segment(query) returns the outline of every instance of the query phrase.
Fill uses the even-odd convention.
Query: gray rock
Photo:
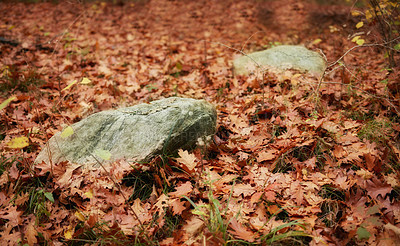
[[[234,70],[236,75],[248,75],[254,72],[257,68],[257,65],[253,62],[255,61],[264,68],[269,68],[281,70],[294,69],[303,72],[308,72],[317,76],[321,76],[326,67],[326,63],[322,56],[317,53],[318,52],[311,51],[302,46],[292,45],[281,45],[265,50],[248,54],[249,57],[245,56],[240,57],[234,60],[233,64]]]
[[[111,153],[111,158],[104,163],[122,159],[138,162],[148,161],[153,157],[161,153],[169,154],[181,148],[186,149],[194,147],[199,138],[209,136],[215,133],[217,115],[215,107],[206,101],[186,98],[172,97],[130,107],[96,113],[72,125],[73,134],[63,138],[60,131],[49,140],[49,146],[53,163],[58,163],[65,160],[79,164],[97,164],[96,159],[103,161],[100,153]],[[37,157],[34,163],[49,162],[48,151],[44,147]]]

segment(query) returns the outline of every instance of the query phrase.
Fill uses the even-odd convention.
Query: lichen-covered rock
[[[58,163],[62,161],[68,161],[79,164],[97,164],[96,159],[103,161],[101,153],[111,154],[110,159],[104,163],[122,159],[138,162],[149,161],[154,155],[171,153],[181,148],[187,149],[193,147],[198,139],[215,134],[216,124],[216,112],[215,107],[206,101],[186,98],[172,97],[130,107],[96,113],[72,125],[73,134],[63,138],[60,131],[50,139],[48,144],[53,163]],[[49,162],[49,154],[45,146],[37,157],[34,163]]]
[[[311,51],[302,46],[294,45],[281,45],[262,51],[252,53],[235,59],[233,63],[234,70],[236,75],[248,75],[254,72],[258,68],[254,61],[264,68],[269,68],[281,70],[294,69],[303,72],[308,72],[315,75],[320,76],[322,75],[326,67],[326,63],[322,56],[317,53],[318,52]]]

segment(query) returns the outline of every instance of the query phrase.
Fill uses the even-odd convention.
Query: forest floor
[[[158,245],[395,245],[400,239],[400,148],[399,93],[393,94],[393,86],[400,85],[398,69],[389,70],[382,50],[375,47],[360,47],[345,53],[356,45],[351,39],[361,30],[355,27],[360,20],[350,14],[351,7],[311,4],[304,1],[245,1],[233,0],[177,1],[154,0],[150,1],[128,1],[113,3],[66,1],[58,3],[0,3],[0,101],[5,103],[0,106],[0,245]],[[34,159],[49,138],[65,127],[99,111],[138,104],[170,96],[201,98],[214,104],[218,112],[218,130],[212,142],[191,152],[180,152],[180,156],[160,157],[135,169],[123,161],[114,163],[111,168],[87,170],[68,163],[51,166],[33,165]],[[290,71],[275,74],[267,71],[261,76],[236,77],[232,71],[232,60],[242,54],[265,49],[280,44],[301,44],[324,55],[330,65],[322,79]],[[372,31],[365,43],[379,43],[379,35]],[[369,32],[367,25],[360,31]]]

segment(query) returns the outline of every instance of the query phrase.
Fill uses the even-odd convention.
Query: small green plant
[[[229,203],[232,197],[234,184],[231,189],[230,195],[225,204],[226,204],[225,208],[222,207],[220,201],[215,197],[213,193],[212,182],[209,178],[205,183],[208,188],[208,192],[207,195],[209,203],[207,204],[197,205],[188,197],[184,196],[184,198],[188,200],[194,208],[192,213],[199,216],[203,220],[209,231],[215,238],[219,238],[225,242],[229,239],[230,235],[228,232],[228,227],[231,221],[226,219],[229,217],[227,216],[228,208]]]
[[[0,91],[6,92],[10,94],[14,91],[28,92],[34,88],[39,86],[44,83],[40,75],[34,69],[30,68],[24,70],[14,65],[6,66],[1,70],[1,80],[4,82],[0,83]]]
[[[391,135],[393,131],[391,122],[389,120],[382,118],[377,118],[366,122],[359,132],[358,133],[358,137],[361,139],[366,139],[373,142],[384,144],[391,140]]]
[[[8,170],[13,164],[13,163],[17,161],[16,157],[7,157],[3,155],[1,155],[0,158],[0,176],[2,175],[4,171]]]
[[[36,190],[33,186],[28,192],[29,192],[29,198],[27,206],[27,209],[24,211],[28,214],[35,214],[36,218],[36,223],[40,223],[42,221],[46,219],[50,216],[50,212],[47,210],[46,206],[46,202],[49,201],[53,203],[54,203],[54,198],[52,193],[50,192],[46,192],[44,189],[40,188],[36,188]]]

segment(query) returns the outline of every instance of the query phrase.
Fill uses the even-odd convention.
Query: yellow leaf
[[[27,137],[23,136],[22,137],[18,137],[13,139],[9,142],[7,143],[8,147],[16,149],[20,149],[25,147],[29,145],[29,141]]]
[[[355,42],[359,39],[360,39],[360,36],[356,36],[350,41]]]
[[[10,102],[16,99],[18,99],[14,96],[11,97],[7,99],[3,102],[0,104],[0,110],[1,110],[7,106]]]
[[[67,90],[72,87],[76,82],[77,84],[77,80],[75,80],[68,85],[68,86],[61,90],[62,91]]]
[[[318,44],[321,42],[322,42],[322,40],[318,38],[319,39],[315,39],[312,43],[313,45]]]
[[[90,190],[84,193],[84,195],[88,198],[93,198],[93,194],[92,190]]]
[[[62,138],[66,138],[72,135],[74,132],[73,128],[70,126],[67,127],[62,131],[61,136]]]
[[[104,160],[109,160],[111,156],[111,154],[108,150],[98,149],[94,151],[95,154]]]
[[[355,17],[358,16],[362,15],[361,14],[360,11],[353,10],[352,12],[351,10],[351,15]]]
[[[367,20],[370,20],[373,16],[371,12],[372,11],[367,10],[365,14]]]
[[[365,40],[363,39],[359,39],[355,42],[359,45],[363,45],[365,42]]]
[[[91,80],[85,77],[84,77],[80,83],[83,84],[87,84],[91,83]]]
[[[77,210],[74,214],[79,220],[83,222],[86,221],[85,217],[82,212],[78,211]]]
[[[362,21],[360,23],[359,21],[356,25],[357,30],[358,29],[362,27],[364,24]]]
[[[74,232],[74,228],[71,226],[67,227],[69,228],[64,232],[64,237],[67,239],[72,239]]]

